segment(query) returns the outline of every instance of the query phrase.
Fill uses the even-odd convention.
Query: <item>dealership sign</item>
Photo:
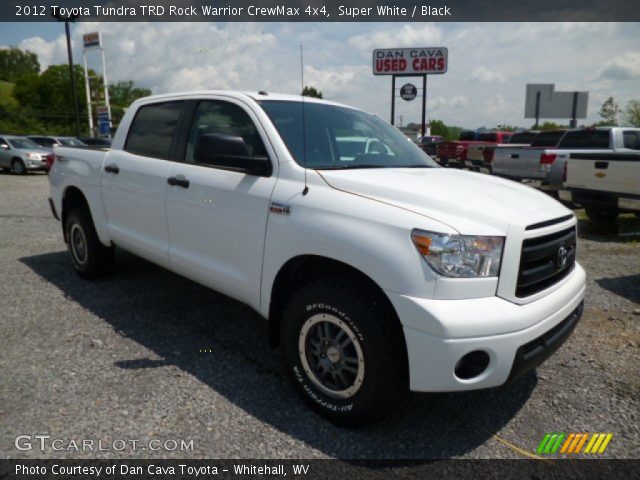
[[[417,95],[417,88],[412,84],[406,83],[408,84],[403,85],[400,90],[400,95],[403,100],[407,101],[411,101],[415,99]]]
[[[427,48],[408,48],[386,49],[376,49],[373,53],[373,75],[411,75],[442,74],[446,73],[448,66],[448,51],[446,47],[429,47]]]
[[[101,38],[99,32],[90,32],[92,33],[83,34],[83,43],[84,49],[99,48],[101,47]]]

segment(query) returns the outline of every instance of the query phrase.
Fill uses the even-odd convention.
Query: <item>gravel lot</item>
[[[571,339],[545,365],[511,385],[486,391],[457,394],[412,394],[404,406],[383,422],[353,431],[336,427],[319,418],[302,404],[285,376],[278,357],[266,344],[266,323],[247,307],[123,252],[119,252],[117,274],[93,283],[80,280],[71,269],[58,223],[51,216],[47,203],[48,187],[46,175],[36,174],[20,177],[0,173],[0,425],[0,455],[5,458],[87,457],[274,458],[340,457],[345,458],[522,458],[508,443],[531,453],[546,432],[614,432],[606,457],[640,457],[639,411],[640,394],[640,222],[628,216],[620,221],[620,234],[598,231],[585,221],[580,222],[579,259],[589,275],[585,315]],[[115,439],[193,440],[193,451],[108,451],[96,452],[16,450],[13,443],[18,434],[46,434],[67,440],[100,439],[108,445]]]

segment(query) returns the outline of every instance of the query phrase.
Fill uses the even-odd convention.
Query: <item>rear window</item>
[[[470,141],[475,140],[476,136],[475,132],[471,131],[464,131],[460,133],[459,141]]]
[[[531,146],[546,147],[555,147],[559,142],[562,137],[565,133],[564,131],[548,131],[546,132],[541,132],[535,136],[531,143]]]
[[[170,159],[171,147],[178,122],[184,106],[184,101],[160,103],[144,106],[139,109],[132,123],[124,149],[131,153],[139,155],[162,159]]]
[[[606,149],[610,148],[610,130],[582,130],[580,131],[573,131],[567,132],[558,146],[559,148],[566,149]]]
[[[536,136],[538,134],[535,132],[520,132],[515,134],[509,139],[509,143],[516,144],[530,144]]]

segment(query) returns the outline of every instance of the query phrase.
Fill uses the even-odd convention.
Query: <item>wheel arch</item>
[[[390,300],[382,288],[370,276],[353,266],[333,258],[317,255],[299,255],[288,260],[280,269],[276,275],[272,286],[268,317],[269,323],[269,342],[272,347],[279,346],[280,323],[281,315],[288,296],[298,287],[327,276],[343,275],[370,288],[378,295],[389,315],[390,321],[395,323],[404,341],[404,334],[401,323]],[[402,342],[406,354],[406,341]],[[406,367],[408,372],[408,363]]]
[[[89,203],[85,195],[78,187],[72,185],[65,188],[62,197],[61,221],[64,239],[65,242],[68,242],[65,225],[66,225],[66,220],[70,211],[78,207],[86,207],[93,222],[93,218],[89,204]]]

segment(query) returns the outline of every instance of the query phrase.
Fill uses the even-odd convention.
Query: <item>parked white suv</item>
[[[49,175],[53,213],[61,219],[73,266],[82,277],[93,278],[111,269],[115,245],[252,306],[269,321],[272,345],[281,345],[286,367],[297,389],[312,407],[335,422],[352,424],[367,421],[395,405],[406,390],[435,392],[487,388],[501,385],[540,364],[570,335],[581,314],[586,275],[576,260],[576,219],[571,212],[547,195],[507,180],[439,167],[401,133],[374,115],[326,101],[274,94],[207,91],[149,97],[135,102],[126,112],[109,151],[55,147],[56,159]],[[340,151],[346,137],[379,141],[381,147],[355,154]]]

